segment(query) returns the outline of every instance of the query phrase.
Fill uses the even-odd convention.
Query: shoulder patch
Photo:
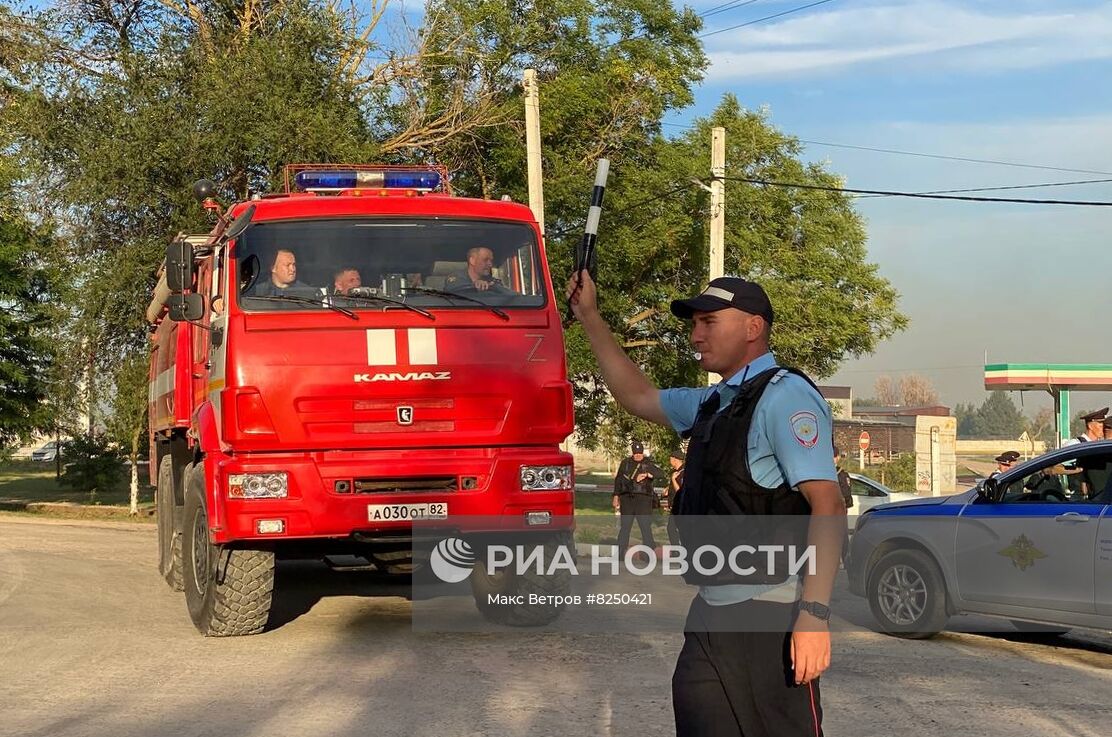
[[[795,438],[801,445],[807,448],[812,448],[817,444],[819,435],[819,428],[817,416],[812,411],[801,411],[792,415],[789,421]]]
[[[446,283],[453,283],[457,281],[458,281],[458,277],[455,275],[451,275],[446,278]]]

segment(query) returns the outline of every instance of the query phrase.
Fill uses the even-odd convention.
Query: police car
[[[884,504],[865,511],[858,520],[851,544],[847,567],[851,592],[867,598],[872,612],[883,631],[900,637],[927,638],[944,629],[950,616],[965,613],[994,616],[1010,620],[1021,630],[1062,633],[1073,627],[1112,628],[1112,441],[1084,443],[1053,451],[981,482],[977,487],[959,495]]]

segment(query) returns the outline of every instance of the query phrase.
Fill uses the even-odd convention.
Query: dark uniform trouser
[[[619,496],[620,506],[620,525],[618,539],[619,552],[623,556],[628,548],[632,527],[635,519],[639,527],[643,544],[652,548],[656,546],[653,536],[651,525],[652,515],[652,499],[650,495],[644,494],[623,494]]]
[[[808,685],[796,686],[790,663],[790,633],[794,610],[793,605],[754,601],[714,607],[697,595],[691,606],[685,628],[685,639],[672,680],[672,688],[677,737],[822,737],[820,693],[817,679]],[[727,626],[746,631],[723,631]]]

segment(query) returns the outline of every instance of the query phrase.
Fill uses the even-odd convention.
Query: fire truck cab
[[[569,541],[573,515],[573,458],[558,447],[573,428],[571,388],[567,378],[562,328],[538,224],[523,204],[451,196],[443,169],[307,166],[287,168],[285,192],[237,203],[223,213],[211,198],[211,182],[194,188],[219,217],[212,233],[175,237],[146,316],[152,325],[149,403],[152,484],[156,486],[160,572],[173,589],[183,590],[192,622],[208,636],[253,634],[265,628],[273,596],[276,559],[359,556],[387,573],[411,574],[423,564],[413,546],[414,521],[432,522],[481,550],[484,533],[508,531],[540,546]],[[486,595],[542,585],[551,593],[565,592],[571,579],[528,581],[535,574],[486,576],[479,554],[471,585],[480,611],[506,624],[543,624],[559,614],[554,608],[488,609]]]

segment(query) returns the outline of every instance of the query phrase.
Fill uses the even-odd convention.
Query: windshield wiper
[[[362,289],[358,287],[353,289],[347,295],[334,295],[333,299],[365,300],[371,302],[383,302],[412,311],[427,317],[432,320],[436,319],[435,315],[427,310],[421,308],[396,299],[380,295],[360,293],[354,293],[356,289]],[[389,308],[383,307],[384,310]]]
[[[486,303],[478,299],[468,296],[437,289],[416,286],[414,287],[403,287],[402,289],[407,292],[413,292],[452,299],[462,300],[483,306],[496,315],[504,320],[510,320],[509,315],[498,307]]]
[[[332,310],[340,313],[354,320],[359,319],[355,313],[347,309],[331,303],[323,298],[319,300],[307,297],[291,295],[243,295],[242,299],[252,299],[265,301],[286,302],[291,302],[325,307]]]

